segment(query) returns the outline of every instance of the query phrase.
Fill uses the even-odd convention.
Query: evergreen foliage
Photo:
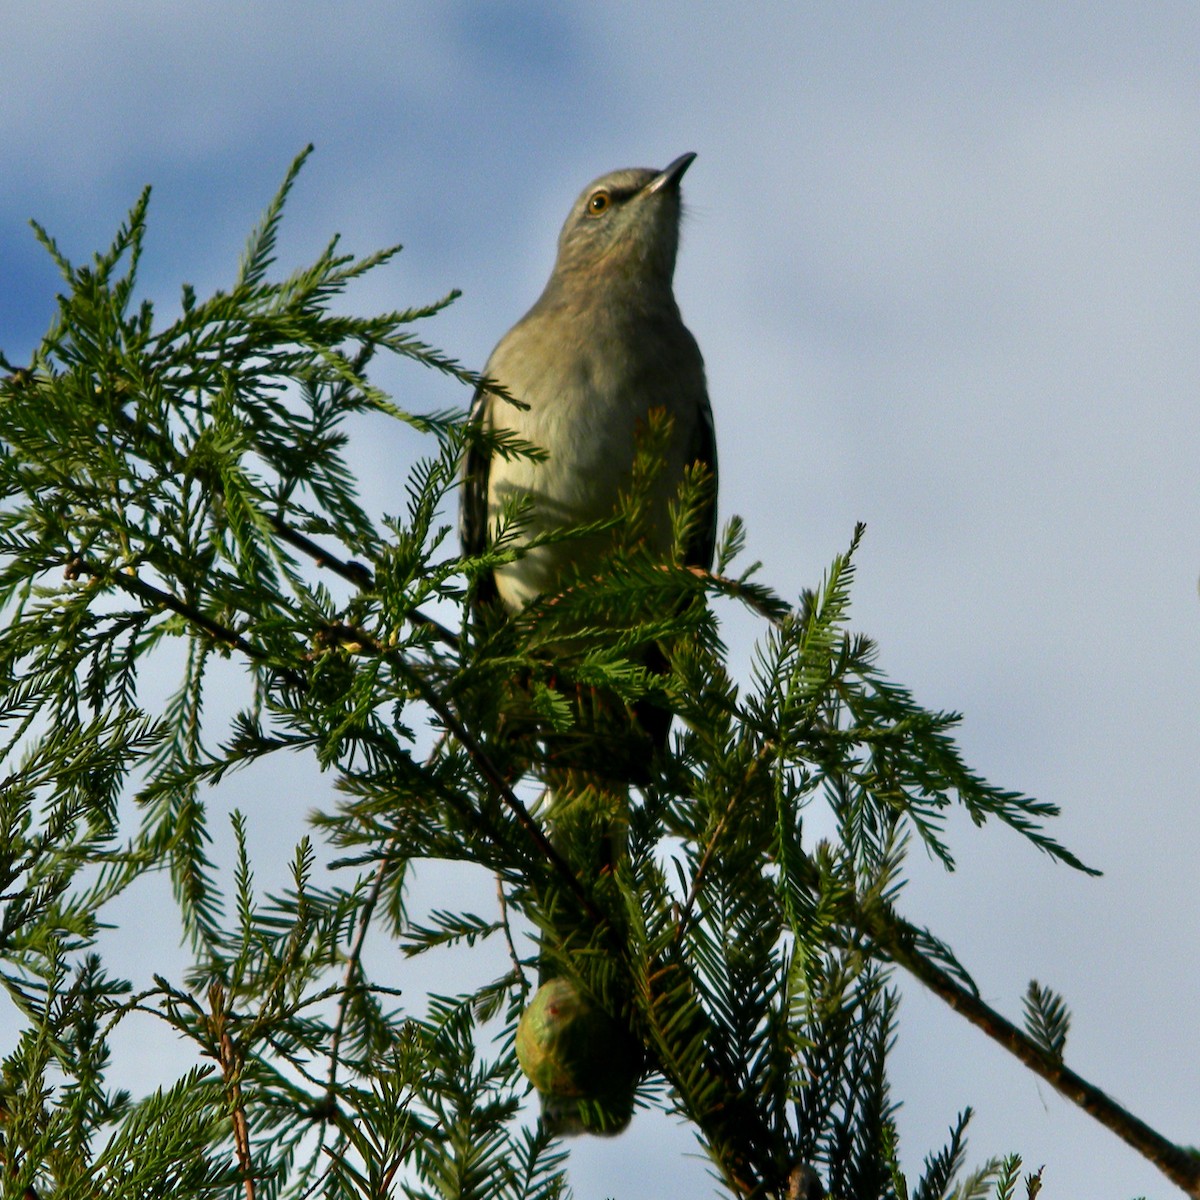
[[[1021,1181],[1019,1159],[996,1160],[964,1177],[966,1112],[914,1182],[902,1177],[886,1062],[898,1019],[892,963],[923,963],[967,996],[974,986],[948,946],[895,914],[912,840],[952,866],[943,824],[952,805],[1007,826],[1070,868],[1083,866],[1045,831],[1054,806],[990,786],[963,763],[951,738],[955,714],[926,711],[879,670],[875,645],[847,625],[857,531],[820,586],[793,609],[736,563],[746,536],[736,519],[726,529],[715,574],[639,559],[634,535],[604,578],[489,625],[468,618],[470,582],[512,547],[462,562],[448,524],[466,438],[461,412],[409,413],[372,384],[366,370],[377,354],[401,355],[470,385],[478,380],[412,331],[453,299],[371,317],[344,316],[336,300],[399,248],[356,259],[331,242],[311,266],[272,281],[279,221],[303,154],[250,239],[233,287],[202,301],[185,286],[179,315],[164,324],[136,293],[149,193],[143,194],[107,252],[77,267],[38,229],[66,280],[54,324],[26,367],[5,361],[0,407],[0,976],[25,1025],[0,1079],[5,1197],[418,1197],[545,1200],[566,1194],[564,1149],[536,1124],[512,1040],[542,952],[645,1047],[639,1106],[664,1108],[691,1122],[727,1192],[740,1197],[1013,1197]],[[631,705],[653,693],[681,715],[673,745],[629,806],[627,850],[600,879],[578,871],[548,843],[526,780],[597,743],[578,697],[601,693]],[[336,784],[336,798],[315,812],[281,895],[258,894],[240,815],[231,888],[213,857],[209,797],[233,768],[305,750]],[[193,965],[181,978],[116,979],[104,967],[108,906],[145,873],[168,870]],[[505,939],[512,967],[461,995],[402,999],[371,975],[367,935],[383,935],[409,955]],[[347,419],[377,413],[409,427],[428,447],[395,495],[403,513],[378,523],[357,501]],[[195,1066],[136,1095],[109,1090],[110,1036],[137,1013],[163,1022],[191,1048]],[[497,879],[497,909],[409,915],[404,887],[420,860],[463,862]],[[730,665],[709,599],[740,601],[763,625],[752,669]],[[1060,999],[1033,986],[1028,1003],[1035,1048],[1060,1064],[1068,1017]],[[212,680],[245,679],[247,701],[229,729],[210,717]],[[708,483],[697,475],[682,489],[675,520],[682,545]],[[837,836],[815,843],[804,823],[820,805],[833,815]],[[665,650],[667,674],[646,672],[639,651],[653,641]],[[640,473],[617,522],[636,532]],[[175,675],[165,700],[154,680]],[[653,470],[653,427],[642,467]]]

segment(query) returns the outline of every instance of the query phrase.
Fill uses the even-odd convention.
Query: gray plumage
[[[671,540],[667,510],[687,466],[700,461],[716,474],[716,446],[702,358],[694,338],[683,323],[672,289],[681,214],[680,179],[695,156],[687,153],[661,172],[643,168],[619,170],[595,180],[577,199],[559,235],[557,261],[543,293],[526,315],[503,337],[488,360],[484,374],[529,408],[520,409],[482,388],[476,394],[470,417],[487,429],[511,433],[546,451],[546,460],[504,459],[473,448],[465,464],[460,530],[465,554],[483,553],[509,498],[531,497],[532,513],[517,543],[547,529],[601,520],[613,514],[620,490],[628,482],[635,451],[635,429],[651,408],[662,407],[674,418],[671,444],[652,497],[647,539],[651,553],[666,553]],[[606,549],[603,537],[541,546],[499,569],[481,587],[481,599],[495,593],[509,611],[520,609],[538,594],[557,592],[568,577],[584,577],[603,568]],[[715,505],[687,550],[687,563],[705,568],[711,565],[716,532]]]

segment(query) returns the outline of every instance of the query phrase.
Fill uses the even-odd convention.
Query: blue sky
[[[787,596],[814,584],[860,518],[868,523],[855,595],[855,625],[879,639],[883,666],[928,705],[965,711],[964,752],[992,780],[1062,805],[1055,833],[1106,876],[1077,878],[997,829],[953,825],[960,870],[947,877],[917,854],[903,909],[957,946],[990,1001],[1015,1018],[1029,977],[1062,991],[1075,1012],[1068,1061],[1170,1137],[1200,1142],[1195,877],[1200,659],[1200,336],[1199,8],[1192,4],[459,4],[109,3],[6,4],[0,67],[0,345],[14,360],[27,353],[52,316],[56,273],[25,225],[35,216],[77,260],[106,244],[143,184],[154,184],[144,283],[167,312],[186,278],[203,293],[231,280],[244,238],[300,148],[316,143],[284,223],[283,266],[310,259],[336,230],[357,253],[403,241],[400,260],[353,297],[361,309],[404,307],[461,287],[464,297],[424,330],[442,348],[475,367],[541,289],[565,211],[586,181],[615,166],[659,165],[694,149],[676,294],[706,356],[721,451],[723,513],[744,515],[765,577]],[[932,1147],[961,1106],[975,1105],[974,1158],[1015,1149],[1047,1167],[1048,1196],[1171,1196],[1160,1176],[917,988],[906,984],[895,1079],[910,1156]],[[709,1193],[687,1133],[645,1116],[620,1140],[572,1147],[578,1196]],[[375,511],[395,510],[414,445],[391,430],[358,450],[363,494]],[[432,374],[397,369],[384,380],[408,408],[445,408],[467,398]],[[242,798],[272,830],[314,785],[297,772],[283,799]],[[751,626],[732,620],[729,643],[748,662]]]

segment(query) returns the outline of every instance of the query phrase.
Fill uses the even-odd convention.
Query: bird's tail
[[[641,1044],[630,1029],[630,997],[622,992],[622,975],[612,950],[624,940],[619,929],[604,927],[572,904],[551,916],[553,924],[544,932],[538,991],[520,1020],[517,1037],[518,1060],[540,1094],[543,1119],[556,1134],[617,1134],[630,1122],[643,1061]],[[553,845],[577,875],[598,909],[608,914],[620,912],[615,872],[627,849],[629,814],[629,787],[589,772],[570,770],[553,774],[546,810]]]

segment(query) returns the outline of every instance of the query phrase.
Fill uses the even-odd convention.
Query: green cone
[[[522,1070],[542,1096],[544,1118],[560,1133],[585,1132],[611,1134],[620,1132],[631,1120],[635,1089],[641,1067],[641,1050],[628,1030],[588,998],[569,980],[558,976],[541,986],[519,1020],[516,1037],[516,1054]]]

